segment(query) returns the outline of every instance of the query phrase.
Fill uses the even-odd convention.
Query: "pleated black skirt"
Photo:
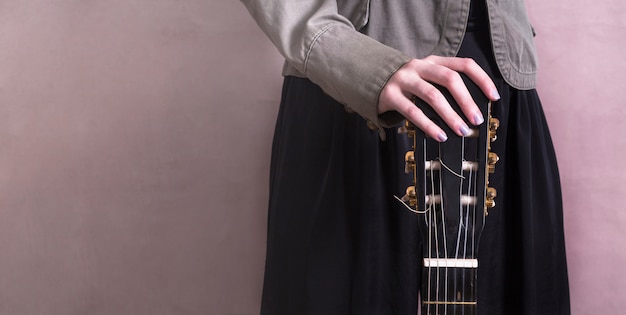
[[[421,242],[417,226],[418,216],[406,210],[393,196],[402,196],[411,179],[404,171],[404,153],[411,148],[408,139],[393,128],[386,130],[386,141],[381,141],[361,117],[346,110],[307,79],[286,76],[272,150],[266,265],[261,315],[412,315],[417,314],[421,272]],[[459,56],[472,57],[491,75],[502,97],[493,107],[493,116],[499,118],[498,138],[491,149],[500,156],[496,173],[490,176],[491,185],[498,190],[497,205],[490,212],[480,242],[478,281],[478,313],[486,315],[501,314],[550,315],[569,314],[569,297],[559,176],[553,147],[540,102],[535,91],[518,91],[504,82],[493,61],[487,27],[466,34]]]

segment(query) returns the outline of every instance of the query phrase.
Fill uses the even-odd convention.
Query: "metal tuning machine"
[[[486,186],[487,184],[485,199],[485,207],[484,211],[486,217],[488,214],[488,210],[496,206],[495,199],[497,195],[496,189],[488,186],[489,184],[489,174],[493,174],[495,171],[495,166],[499,159],[498,155],[494,152],[491,152],[491,143],[497,140],[497,136],[496,133],[500,123],[498,119],[490,116],[489,119],[488,133],[487,148],[487,172],[485,172],[486,180]]]
[[[404,125],[398,128],[398,134],[406,134],[408,137],[413,139],[413,142],[411,150],[407,151],[405,155],[405,171],[407,174],[412,173],[413,175],[413,185],[407,187],[405,195],[400,199],[404,202],[407,203],[409,207],[414,208],[412,209],[417,210],[417,206],[416,183],[416,172],[415,149],[416,140],[415,133],[415,125],[406,119]]]

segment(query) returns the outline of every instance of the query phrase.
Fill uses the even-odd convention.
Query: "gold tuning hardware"
[[[411,207],[416,207],[417,203],[417,199],[416,195],[415,186],[411,186],[407,187],[405,195],[401,198],[401,200],[406,203],[407,201],[409,205]]]
[[[495,164],[499,161],[499,157],[495,152],[490,152],[491,148],[491,143],[497,140],[496,132],[499,126],[500,122],[497,118],[491,117],[489,119],[488,132],[488,136],[489,140],[487,144],[488,150],[487,160],[487,164],[486,183],[489,182],[488,178],[488,174],[491,174],[495,172]],[[487,187],[486,191],[485,202],[485,210],[484,208],[485,215],[488,215],[488,209],[495,207],[495,199],[497,195],[496,189],[492,187]]]
[[[485,214],[488,214],[487,209],[493,208],[495,205],[495,200],[494,200],[497,195],[497,192],[495,188],[489,187],[488,187],[486,191],[486,199],[485,204],[486,208],[485,210]]]
[[[402,126],[398,128],[398,134],[407,134],[408,137],[413,138],[414,138],[415,134],[415,125],[413,125],[410,121],[406,120],[405,119],[405,124]]]
[[[493,117],[489,119],[489,138],[491,142],[494,142],[497,138],[496,131],[498,128],[500,123],[498,119]]]
[[[495,172],[495,164],[499,161],[499,157],[496,153],[492,152],[489,152],[488,155],[487,164],[488,168],[488,172],[491,174]]]
[[[407,151],[405,155],[405,163],[406,161],[405,168],[405,172],[408,173],[413,172],[415,169],[415,162],[414,151]]]
[[[400,199],[410,207],[417,208],[417,200],[416,189],[414,185],[407,187],[405,195]],[[398,134],[406,134],[408,137],[413,139],[413,147],[415,146],[416,136],[416,129],[414,124],[407,120],[406,119],[404,125],[398,128]],[[416,170],[415,152],[412,150],[406,152],[405,157],[405,172],[415,174]]]

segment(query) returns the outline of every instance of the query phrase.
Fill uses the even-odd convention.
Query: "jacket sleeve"
[[[403,119],[396,113],[377,114],[377,105],[380,92],[393,73],[412,58],[357,31],[352,23],[345,17],[339,14],[336,0],[241,0],[260,27],[266,34],[291,66],[322,88],[325,92],[339,102],[349,107],[378,126],[389,127]]]

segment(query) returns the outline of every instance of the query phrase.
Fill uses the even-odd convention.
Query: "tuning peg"
[[[407,151],[405,155],[405,173],[409,173],[414,171],[415,169],[415,162],[414,151]]]
[[[417,199],[415,190],[415,186],[411,186],[407,187],[405,195],[401,198],[402,201],[409,204],[410,207],[416,207],[417,203]]]
[[[413,138],[415,135],[415,125],[414,125],[410,122],[411,121],[405,120],[405,124],[397,129],[398,134],[406,134],[408,137]]]
[[[494,200],[497,195],[497,192],[495,188],[489,187],[488,186],[486,193],[486,199],[485,204],[487,209],[492,208],[495,206],[495,200]]]
[[[498,128],[500,123],[498,119],[493,117],[489,119],[489,137],[491,142],[492,142],[496,141],[497,137],[496,132]]]
[[[492,152],[489,152],[487,161],[488,171],[490,173],[494,173],[495,171],[495,164],[499,161],[499,157],[496,153]]]

